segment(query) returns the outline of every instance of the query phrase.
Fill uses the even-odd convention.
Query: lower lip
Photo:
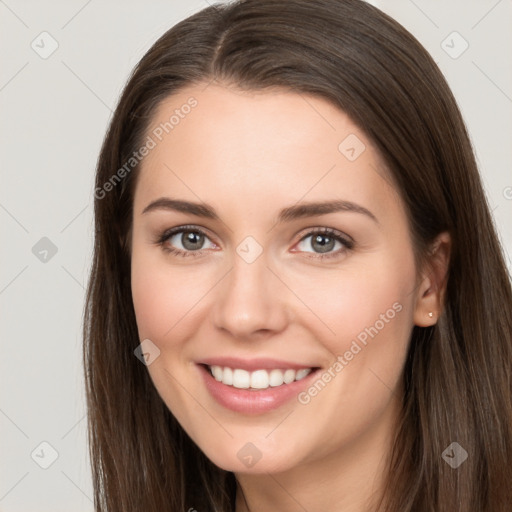
[[[208,368],[203,365],[198,365],[207,389],[215,400],[221,405],[233,411],[245,414],[260,414],[277,409],[290,400],[298,395],[302,391],[309,386],[311,381],[317,373],[318,369],[313,371],[301,380],[275,387],[259,390],[240,389],[223,383],[216,380],[211,374]]]

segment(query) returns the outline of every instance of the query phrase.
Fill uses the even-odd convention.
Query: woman
[[[379,10],[359,0],[248,0],[206,8],[175,26],[155,43],[134,70],[119,101],[98,160],[95,195],[96,239],[85,313],[84,344],[91,458],[97,511],[232,511],[293,510],[502,512],[512,504],[510,459],[512,455],[512,296],[510,283],[465,126],[449,88],[430,56],[406,30]]]

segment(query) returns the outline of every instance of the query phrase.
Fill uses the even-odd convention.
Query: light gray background
[[[93,511],[92,490],[86,441],[86,427],[81,356],[81,323],[85,286],[91,262],[93,182],[94,167],[107,124],[129,72],[157,38],[178,21],[207,5],[206,0],[126,1],[75,0],[45,1],[0,0],[1,67],[0,71],[1,161],[0,217],[2,233],[0,277],[1,333],[2,338],[0,414],[0,511]],[[511,170],[512,98],[512,2],[508,0],[451,1],[401,0],[377,0],[371,2],[398,20],[422,42],[441,68],[453,90],[469,128],[490,203],[507,256],[508,267],[512,250],[512,175]],[[39,52],[51,50],[51,39],[39,35],[46,30],[58,44],[58,49],[45,60],[31,47],[33,40]],[[45,236],[54,244],[58,252],[45,255],[38,243]],[[52,449],[40,443],[48,442],[59,455],[46,470],[37,465],[52,462]],[[465,47],[464,39],[470,46],[459,57],[453,58]]]

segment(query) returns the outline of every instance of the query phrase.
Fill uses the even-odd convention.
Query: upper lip
[[[274,359],[259,357],[261,358],[244,359],[232,357],[213,357],[197,361],[197,364],[212,366],[228,367],[234,369],[242,369],[248,371],[253,371],[261,369],[269,370],[276,369],[293,369],[297,370],[307,368],[316,368],[316,366]]]

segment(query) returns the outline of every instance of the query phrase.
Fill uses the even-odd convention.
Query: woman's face
[[[161,398],[196,444],[217,465],[229,471],[260,473],[281,471],[358,451],[358,447],[382,446],[391,431],[400,397],[400,378],[418,303],[413,250],[403,203],[371,142],[342,111],[320,98],[286,91],[243,92],[218,85],[202,85],[182,90],[161,104],[148,133],[147,149],[135,191],[132,239],[132,291],[140,339],[148,356],[148,371]]]

